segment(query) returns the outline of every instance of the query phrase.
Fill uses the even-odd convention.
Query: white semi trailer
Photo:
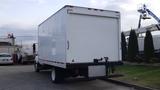
[[[154,35],[152,36],[153,40],[153,43],[155,52],[160,52],[160,36],[158,35]],[[138,40],[139,51],[142,52],[144,51],[144,37],[139,37]]]
[[[120,21],[120,13],[116,11],[111,11],[98,9],[88,8],[73,6],[66,5],[61,9],[51,16],[46,20],[39,25],[38,30],[38,56],[36,57],[35,70],[38,71],[44,69],[46,66],[52,68],[51,77],[53,82],[58,82],[62,81],[65,77],[74,76],[83,76],[91,78],[104,77],[108,76],[108,70],[109,66],[117,65],[122,63],[121,60],[121,54]]]

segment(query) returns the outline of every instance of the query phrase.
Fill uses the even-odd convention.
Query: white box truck
[[[103,10],[99,9],[88,8],[73,6],[66,5],[61,9],[51,16],[46,20],[39,25],[38,30],[38,55],[36,58],[35,66],[35,70],[38,71],[45,68],[45,66],[52,68],[51,76],[52,80],[52,81],[57,82],[62,81],[65,77],[74,76],[83,76],[91,78],[99,77],[103,77],[108,75],[108,70],[109,66],[117,65],[122,63],[121,60],[121,49],[120,26],[120,13],[116,11]]]

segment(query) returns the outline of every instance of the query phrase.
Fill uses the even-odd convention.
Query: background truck
[[[35,70],[38,71],[44,69],[45,67],[50,68],[52,68],[51,77],[53,82],[58,82],[62,81],[65,77],[76,76],[82,76],[86,77],[91,78],[105,77],[108,76],[108,72],[109,67],[114,65],[121,64],[121,49],[120,26],[120,13],[116,11],[112,11],[97,9],[72,6],[67,5],[65,6],[50,17],[39,25],[38,30],[38,55],[36,58],[35,66]]]

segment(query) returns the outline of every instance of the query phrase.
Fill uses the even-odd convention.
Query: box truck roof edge
[[[39,26],[49,19],[57,13],[63,9],[67,7],[72,7],[85,8],[89,10],[97,10],[110,12],[121,13],[118,11],[109,10],[101,9],[91,8],[78,6],[68,5],[64,5],[63,7],[50,16],[48,18],[38,25]]]

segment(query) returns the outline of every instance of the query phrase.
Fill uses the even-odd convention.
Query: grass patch
[[[116,73],[120,73],[125,75],[123,77],[113,78],[115,79],[131,83],[139,85],[144,86],[155,88],[160,89],[160,67],[156,66],[151,66],[135,65],[125,65],[121,66],[118,66],[116,69]]]

